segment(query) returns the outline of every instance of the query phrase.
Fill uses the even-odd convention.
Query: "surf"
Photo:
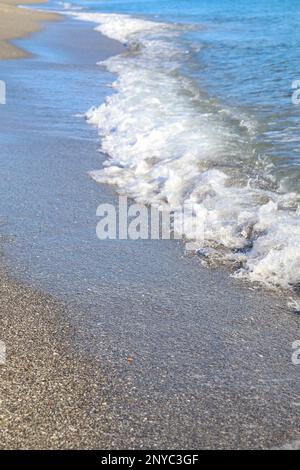
[[[262,157],[256,146],[256,135],[259,124],[252,116],[243,115],[211,98],[189,77],[182,73],[182,64],[188,61],[192,52],[180,38],[185,25],[152,21],[123,14],[75,13],[76,18],[95,23],[98,31],[127,45],[127,53],[112,58],[101,64],[118,77],[113,84],[115,92],[101,105],[92,107],[86,114],[87,121],[98,128],[101,140],[101,150],[107,157],[102,168],[91,172],[92,177],[99,183],[114,185],[121,194],[125,194],[140,203],[154,205],[160,209],[175,210],[185,204],[197,204],[199,208],[198,216],[205,220],[205,239],[196,251],[204,263],[225,263],[231,265],[234,276],[274,287],[297,290],[300,284],[300,196],[297,192],[283,190],[279,183],[270,177],[270,168],[273,164],[267,156]],[[189,239],[188,229],[184,236]]]

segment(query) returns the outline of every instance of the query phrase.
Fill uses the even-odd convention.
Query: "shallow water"
[[[91,24],[69,20],[49,25],[46,30],[21,44],[34,54],[26,60],[1,63],[1,76],[8,84],[8,104],[0,109],[0,175],[0,209],[1,231],[8,240],[1,245],[1,264],[8,268],[10,274],[35,287],[63,298],[69,306],[69,320],[75,328],[74,341],[79,350],[93,359],[94,355],[100,357],[104,384],[102,391],[106,409],[104,415],[110,448],[172,448],[177,449],[270,447],[283,445],[299,439],[299,388],[298,371],[291,361],[292,343],[299,339],[299,318],[288,310],[285,298],[260,290],[252,290],[238,280],[229,278],[227,271],[203,269],[196,256],[185,256],[182,245],[173,241],[99,241],[96,236],[96,207],[103,202],[117,204],[118,200],[112,187],[94,183],[88,176],[89,170],[101,164],[105,156],[98,153],[99,142],[97,131],[76,115],[94,104],[95,97],[103,102],[112,89],[107,87],[115,77],[103,68],[96,65],[96,61],[121,52],[119,45],[92,31]]]
[[[196,1],[76,2],[64,5],[64,10],[78,18],[93,22],[99,31],[126,44],[130,51],[106,61],[105,67],[119,77],[114,85],[116,94],[98,109],[99,100],[96,95],[94,106],[87,114],[89,121],[99,127],[102,150],[109,156],[104,169],[91,173],[98,182],[110,183],[140,202],[152,204],[177,211],[186,202],[199,205],[199,217],[205,220],[205,241],[198,246],[205,258],[228,262],[237,267],[235,275],[274,286],[297,288],[300,281],[300,201],[299,178],[300,174],[299,137],[300,107],[292,102],[292,84],[297,78],[300,55],[298,23],[300,8],[297,1],[275,2]],[[187,230],[186,237],[193,237]]]

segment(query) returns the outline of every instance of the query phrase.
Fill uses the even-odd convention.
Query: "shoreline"
[[[91,26],[68,18],[64,24],[53,23],[27,43],[32,58],[22,62],[14,61],[3,63],[2,77],[8,82],[11,99],[1,110],[4,117],[1,129],[2,149],[0,161],[3,178],[0,211],[4,235],[12,242],[4,243],[3,262],[10,276],[3,275],[0,284],[0,323],[8,349],[8,362],[0,371],[2,445],[6,448],[76,448],[133,449],[266,448],[283,446],[299,439],[298,372],[291,360],[292,342],[298,338],[299,320],[287,311],[284,301],[261,290],[252,291],[220,270],[202,268],[196,257],[185,257],[181,244],[175,242],[131,241],[100,242],[95,235],[97,205],[106,202],[117,205],[117,196],[113,188],[96,184],[87,176],[105,157],[98,152],[98,132],[74,116],[107,96],[111,77],[95,63],[119,52],[119,45],[91,30]],[[21,117],[23,125],[15,132]]]
[[[20,58],[28,56],[28,53],[24,50],[14,45],[11,41],[26,37],[32,33],[39,31],[42,27],[42,23],[48,21],[56,21],[61,17],[57,14],[32,10],[24,8],[19,8],[20,3],[26,5],[33,5],[47,3],[47,0],[25,0],[21,2],[17,0],[0,0],[0,60],[4,60]]]

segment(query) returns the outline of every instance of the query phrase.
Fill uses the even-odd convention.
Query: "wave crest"
[[[178,26],[133,18],[127,15],[77,14],[78,18],[98,23],[97,30],[110,37],[129,44],[129,53],[109,59],[104,65],[119,77],[114,85],[116,92],[99,107],[92,108],[87,114],[88,121],[99,128],[102,150],[108,157],[102,169],[91,174],[97,182],[112,184],[139,202],[153,204],[173,210],[187,202],[196,203],[202,207],[202,215],[205,219],[205,243],[200,249],[210,248],[208,255],[232,263],[236,268],[235,276],[261,282],[273,287],[294,288],[300,286],[300,199],[298,193],[283,193],[268,181],[269,162],[260,155],[255,145],[255,121],[253,117],[237,116],[233,110],[224,109],[210,98],[181,73],[181,66],[188,57],[189,52],[178,38]]]

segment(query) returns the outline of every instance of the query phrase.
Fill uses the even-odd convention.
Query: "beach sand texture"
[[[0,366],[0,448],[5,449],[94,448],[103,443],[102,433],[105,428],[102,418],[103,400],[100,393],[101,377],[100,367],[77,353],[70,343],[74,331],[66,320],[65,306],[50,296],[40,294],[9,279],[1,272],[0,279],[0,321],[1,337],[7,346],[7,366]]]
[[[17,0],[0,0],[0,59],[10,59],[27,56],[26,52],[12,44],[9,41],[24,37],[31,33],[35,32],[39,30],[43,21],[51,21],[58,19],[58,15],[44,12],[30,10],[23,8],[19,8]],[[26,0],[22,3],[31,4],[46,3],[44,0]]]
[[[0,449],[210,449],[294,447],[300,442],[299,423],[300,412],[298,370],[292,362],[292,343],[299,338],[299,318],[288,310],[284,296],[255,289],[228,276],[228,271],[204,268],[197,257],[185,255],[182,245],[173,241],[140,240],[134,243],[129,240],[99,241],[96,236],[96,209],[101,202],[118,206],[118,198],[113,188],[92,182],[87,174],[105,158],[98,151],[98,133],[77,115],[96,101],[102,103],[110,89],[106,86],[114,78],[95,64],[123,51],[121,46],[93,31],[90,24],[75,22],[68,16],[63,21],[50,23],[41,33],[26,41],[26,47],[31,54],[26,61],[1,61],[1,77],[8,85],[9,99],[6,106],[1,106],[0,199],[0,339],[6,345],[6,364],[0,367]]]

